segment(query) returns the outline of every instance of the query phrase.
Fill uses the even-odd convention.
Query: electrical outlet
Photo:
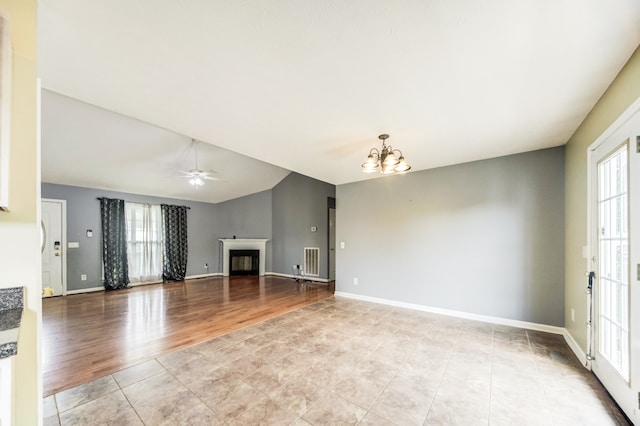
[[[575,322],[575,312],[574,308],[571,308],[571,318],[572,322]]]
[[[87,279],[87,275],[86,274],[82,274],[81,276],[81,280],[84,281],[88,280]]]
[[[358,284],[358,280],[359,282],[358,278],[353,278],[353,283],[356,287]]]

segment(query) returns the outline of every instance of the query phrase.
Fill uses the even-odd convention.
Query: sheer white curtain
[[[153,205],[125,202],[125,212],[127,228],[127,242],[129,278],[132,283],[137,282],[160,281],[162,277],[162,240],[161,209],[159,205]]]

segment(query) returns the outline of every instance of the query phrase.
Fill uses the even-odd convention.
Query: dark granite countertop
[[[19,330],[23,309],[23,287],[0,289],[0,359],[9,357],[17,354],[17,345]]]

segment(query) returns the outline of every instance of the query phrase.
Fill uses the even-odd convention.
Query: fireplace
[[[229,275],[259,275],[259,266],[260,250],[229,250]]]
[[[265,275],[266,267],[266,243],[270,240],[257,238],[251,239],[219,239],[222,245],[221,250],[221,256],[222,276],[230,276],[230,250],[255,250],[259,251],[258,266],[258,275],[262,276]]]

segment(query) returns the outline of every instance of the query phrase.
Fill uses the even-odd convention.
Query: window
[[[129,278],[132,283],[137,282],[160,281],[162,277],[162,234],[161,209],[159,205],[154,205],[125,202],[125,208],[127,243],[127,250]]]

